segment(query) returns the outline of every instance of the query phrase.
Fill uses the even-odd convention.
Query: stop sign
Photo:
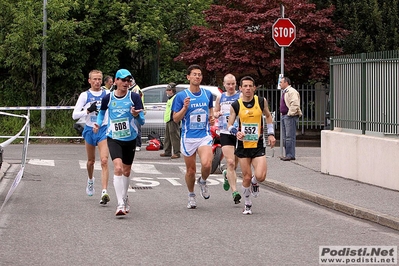
[[[289,47],[295,39],[296,37],[296,28],[295,26],[290,19],[286,18],[278,18],[272,27],[272,37],[275,42],[281,47]]]

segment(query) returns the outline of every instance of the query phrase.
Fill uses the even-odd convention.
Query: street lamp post
[[[47,12],[46,8],[47,4],[47,0],[43,0],[43,36],[42,57],[42,73],[41,94],[41,106],[44,107],[46,106],[46,99],[47,67],[47,53],[46,48],[47,26]],[[46,123],[46,110],[42,108],[41,113],[41,128],[44,128]]]

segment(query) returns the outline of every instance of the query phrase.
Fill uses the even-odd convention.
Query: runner
[[[192,209],[196,209],[196,196],[194,192],[194,187],[196,179],[196,154],[199,154],[201,166],[201,176],[196,180],[200,188],[200,194],[205,199],[209,199],[210,196],[206,180],[210,174],[213,155],[212,154],[212,137],[210,131],[210,124],[214,124],[213,109],[213,97],[211,92],[200,87],[202,79],[202,71],[200,66],[196,65],[190,65],[187,71],[187,78],[191,84],[189,88],[176,94],[175,98],[172,105],[173,119],[176,123],[182,121],[181,144],[181,152],[184,156],[186,167],[185,179],[188,190],[188,203],[187,208]]]
[[[223,85],[225,87],[226,91],[217,97],[215,104],[215,118],[218,118],[218,121],[220,133],[220,140],[222,147],[222,151],[227,164],[227,169],[223,170],[224,182],[223,187],[225,191],[228,191],[231,187],[233,200],[236,205],[240,203],[241,196],[237,190],[236,185],[237,179],[236,172],[236,168],[238,163],[238,159],[234,153],[237,140],[236,136],[230,134],[227,126],[230,113],[230,107],[232,103],[239,99],[240,95],[240,92],[236,90],[236,80],[235,76],[231,74],[227,74],[224,78]],[[235,122],[234,126],[238,126]]]
[[[242,171],[243,179],[242,187],[245,204],[243,214],[252,214],[252,202],[250,198],[251,192],[254,198],[258,197],[259,191],[259,186],[258,182],[263,182],[266,178],[267,166],[263,136],[263,115],[266,116],[268,139],[268,144],[273,148],[275,144],[274,130],[272,118],[267,102],[265,98],[254,95],[256,88],[254,79],[250,76],[246,76],[241,79],[240,84],[241,98],[232,104],[230,110],[230,115],[228,125],[229,132],[237,137],[238,141],[235,154],[239,159],[240,166]],[[239,130],[232,125],[237,117],[239,118]],[[251,165],[254,169],[254,176],[252,173]]]
[[[94,180],[95,148],[98,147],[101,163],[101,175],[102,191],[100,204],[107,204],[110,200],[107,190],[109,177],[108,160],[108,155],[109,153],[106,138],[107,119],[105,119],[97,133],[93,133],[93,126],[97,119],[97,114],[102,100],[109,91],[101,88],[102,78],[102,72],[98,70],[90,70],[88,81],[91,86],[88,90],[81,93],[78,99],[73,112],[72,117],[75,120],[85,117],[85,126],[82,135],[85,141],[85,145],[87,156],[87,161],[86,166],[88,174],[88,178],[86,188],[86,192],[88,196],[93,196],[95,191],[94,186]]]
[[[105,117],[106,110],[108,110],[108,117],[107,140],[110,155],[114,165],[114,173],[113,182],[118,202],[116,216],[125,215],[130,212],[130,206],[127,193],[130,180],[131,167],[135,156],[136,140],[138,134],[138,130],[134,120],[136,120],[143,126],[145,122],[142,102],[139,95],[128,90],[132,75],[127,69],[121,69],[116,72],[115,81],[117,89],[108,94],[103,98],[98,116],[97,121],[93,128],[94,132],[100,130],[98,125],[102,124]]]

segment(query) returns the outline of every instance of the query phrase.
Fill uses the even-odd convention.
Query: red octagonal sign
[[[289,47],[295,39],[296,37],[296,28],[295,26],[290,19],[286,18],[278,18],[272,27],[272,37],[275,42],[281,47]]]

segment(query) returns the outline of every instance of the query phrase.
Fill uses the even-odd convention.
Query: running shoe
[[[245,205],[243,212],[244,215],[251,215],[252,214],[252,210],[251,209],[252,205]]]
[[[188,199],[188,203],[187,208],[190,209],[195,209],[196,207],[196,200],[195,196],[189,196]]]
[[[100,204],[105,205],[110,201],[110,198],[107,192],[102,192],[102,196],[100,202]]]
[[[258,183],[254,184],[251,181],[251,192],[253,197],[256,198],[258,197],[259,193],[259,185]]]
[[[114,215],[119,216],[126,215],[125,208],[125,206],[123,205],[118,205],[116,212],[116,214]]]
[[[91,181],[90,178],[87,183],[86,192],[88,196],[93,196],[94,192],[95,192],[94,187],[94,177]]]
[[[223,173],[224,180],[223,187],[225,191],[228,191],[230,189],[230,185],[227,178],[227,170],[223,170],[222,175]]]
[[[141,148],[140,147],[136,147],[135,150],[137,152],[141,151]]]
[[[240,202],[241,196],[238,191],[236,191],[232,193],[233,199],[235,204],[239,204]]]
[[[205,199],[209,199],[210,197],[209,190],[207,185],[206,182],[202,183],[203,182],[200,182],[201,177],[200,176],[197,180],[197,182],[200,187],[200,192],[201,196]]]
[[[130,203],[128,197],[127,195],[127,197],[123,199],[125,210],[125,212],[126,214],[130,212]]]

